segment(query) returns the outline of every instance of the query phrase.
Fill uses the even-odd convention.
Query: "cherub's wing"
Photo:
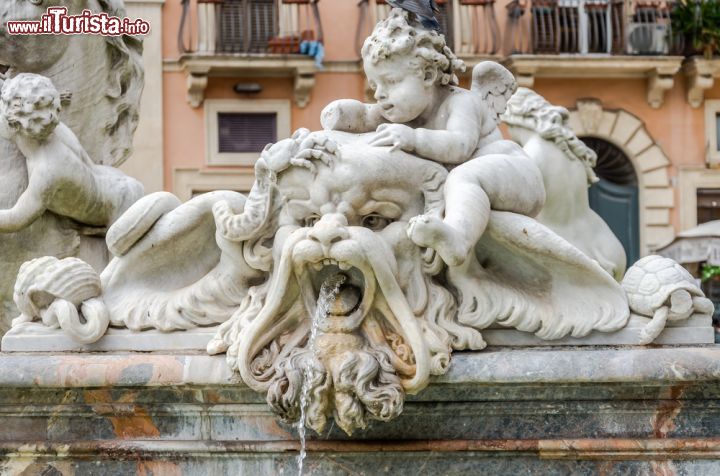
[[[499,115],[505,112],[508,101],[517,89],[518,85],[512,73],[507,69],[498,63],[491,61],[484,61],[475,66],[473,70],[472,91],[481,95],[483,99],[497,115],[497,120],[499,120]]]
[[[576,338],[584,337],[593,331],[608,332],[617,331],[626,325],[630,314],[626,296],[620,284],[596,262],[588,257],[564,239],[532,218],[510,212],[492,211],[486,232],[475,247],[475,256],[470,257],[465,265],[448,269],[448,279],[462,298],[458,319],[460,323],[481,330],[494,324],[529,332],[547,341],[569,336]]]

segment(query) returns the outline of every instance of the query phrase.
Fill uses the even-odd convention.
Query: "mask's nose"
[[[337,214],[324,214],[321,218],[312,228],[308,234],[309,238],[320,243],[323,249],[327,250],[332,244],[349,238],[349,233],[347,229],[348,222],[344,215],[335,213]]]

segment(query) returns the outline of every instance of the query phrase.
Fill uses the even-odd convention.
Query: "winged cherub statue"
[[[322,112],[321,121],[325,129],[358,133],[378,131],[371,144],[375,146],[390,146],[453,168],[444,187],[446,203],[445,217],[424,214],[411,221],[407,233],[418,246],[434,248],[448,265],[455,266],[462,264],[485,230],[491,210],[508,211],[533,217],[538,214],[546,198],[541,173],[517,144],[503,140],[498,127],[499,115],[505,111],[507,101],[518,87],[509,70],[494,62],[483,62],[474,67],[472,90],[460,89],[455,71],[464,71],[465,66],[447,46],[444,37],[436,32],[422,28],[408,12],[395,8],[388,19],[379,24],[362,48],[364,69],[371,87],[375,92],[376,103],[367,104],[354,100],[340,100],[332,103]],[[507,176],[513,176],[520,186],[506,187]]]

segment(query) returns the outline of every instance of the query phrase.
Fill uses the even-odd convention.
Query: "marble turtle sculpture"
[[[713,303],[706,298],[690,273],[678,263],[668,258],[656,255],[652,255],[643,258],[636,262],[627,272],[622,282],[622,286],[626,292],[631,310],[635,313],[652,318],[651,322],[640,332],[640,344],[644,345],[652,342],[661,332],[665,327],[667,321],[685,320],[694,314],[712,315],[714,308]]]

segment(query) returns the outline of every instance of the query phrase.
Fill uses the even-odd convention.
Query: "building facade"
[[[680,32],[672,32],[673,5],[663,1],[607,0],[440,0],[440,20],[448,42],[469,68],[460,81],[468,87],[472,66],[485,59],[501,62],[515,74],[520,85],[533,88],[551,102],[569,108],[574,131],[599,154],[597,172],[602,180],[590,189],[591,205],[610,222],[632,261],[669,240],[679,231],[720,216],[720,125],[720,60],[700,56]],[[358,49],[376,21],[385,17],[390,9],[382,0],[181,0],[128,0],[130,14],[143,13],[158,21],[146,43],[146,57],[156,65],[148,67],[145,114],[155,114],[154,127],[141,126],[137,152],[125,169],[144,179],[150,190],[167,189],[184,199],[214,189],[250,190],[254,161],[266,143],[287,137],[297,128],[319,129],[320,112],[330,101],[340,98],[372,99],[362,71]]]

